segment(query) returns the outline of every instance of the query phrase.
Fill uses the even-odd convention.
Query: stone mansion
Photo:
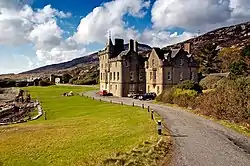
[[[131,40],[129,42],[129,48],[125,51],[124,44],[124,39],[115,39],[114,45],[110,37],[107,43],[106,48],[98,53],[99,57],[100,67],[100,90],[106,90],[116,96],[122,97],[127,95],[132,92],[137,93],[154,92],[158,95],[166,88],[171,87],[185,80],[189,80],[198,81],[198,66],[190,53],[191,45],[190,43],[186,43],[178,49],[171,49],[165,50],[158,48],[153,48],[152,51],[145,56],[138,53],[138,42]]]

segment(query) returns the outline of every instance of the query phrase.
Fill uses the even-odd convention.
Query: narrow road
[[[128,98],[106,97],[101,97],[95,94],[96,93],[92,91],[84,94],[85,96],[94,97],[97,99],[101,99],[108,102],[111,100],[118,103],[122,102],[127,105],[132,105],[133,101],[138,107],[145,103],[145,107],[150,106],[150,108],[157,112],[161,115],[165,122],[173,138],[174,142],[174,154],[172,164],[178,166],[250,166],[250,138],[242,135],[232,130],[214,122],[183,110],[176,108],[169,107],[151,103],[147,101],[141,101]]]

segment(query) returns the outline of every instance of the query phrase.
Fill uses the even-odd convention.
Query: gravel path
[[[149,106],[160,114],[164,119],[167,126],[173,138],[174,142],[174,154],[172,164],[178,166],[250,166],[250,138],[244,136],[234,131],[212,121],[180,109],[151,103],[147,101],[141,101],[128,98],[106,97],[101,97],[97,95],[92,91],[84,94],[85,96],[94,97],[97,99],[101,99],[106,101],[121,102],[121,101],[125,104],[130,105],[134,102],[138,107],[145,103],[145,107]]]

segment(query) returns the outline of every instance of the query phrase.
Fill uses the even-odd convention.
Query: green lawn
[[[77,92],[82,92],[92,89],[88,87],[75,87],[54,86],[50,87],[32,87],[28,88],[33,97],[38,97],[42,104],[43,109],[48,113],[46,122],[43,117],[36,121],[22,124],[0,127],[0,164],[7,165],[29,165],[33,166],[40,165],[96,165],[101,161],[112,156],[118,152],[125,152],[129,151],[141,143],[147,140],[153,142],[157,140],[156,127],[155,123],[150,120],[150,116],[147,111],[140,108],[118,105],[96,101],[79,96],[67,97],[60,96],[62,93],[70,91]]]

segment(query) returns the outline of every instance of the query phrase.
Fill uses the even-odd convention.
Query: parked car
[[[130,92],[128,95],[129,98],[138,99],[140,95],[143,95],[139,93]]]
[[[107,90],[100,90],[99,93],[100,96],[107,96],[108,94]]]
[[[144,94],[139,96],[139,100],[154,100],[156,98],[156,94],[152,93],[146,93]]]
[[[134,98],[132,97],[136,94],[132,92],[128,94],[127,97],[132,98]]]

